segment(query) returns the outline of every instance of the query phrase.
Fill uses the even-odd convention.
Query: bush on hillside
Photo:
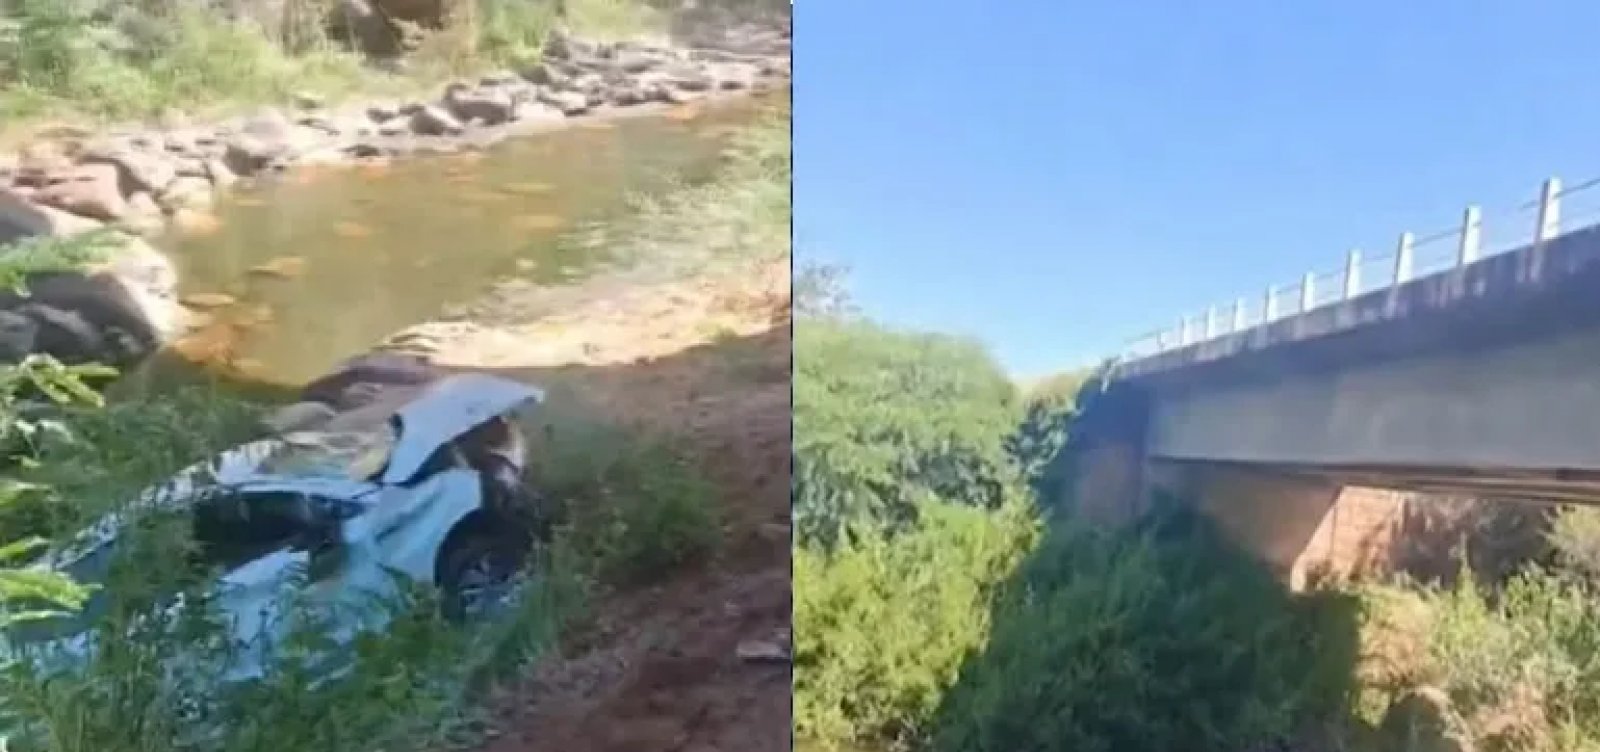
[[[1434,686],[1445,692],[1474,744],[1489,750],[1585,750],[1600,747],[1600,603],[1590,583],[1569,573],[1529,567],[1492,591],[1480,585],[1465,571],[1450,588],[1369,586],[1360,592],[1375,620],[1407,621],[1412,637],[1405,650],[1408,667],[1395,682],[1371,686],[1369,703],[1379,708],[1418,685]]]
[[[1009,752],[1013,750],[1096,752],[1234,751],[1289,737],[1346,707],[1355,640],[1355,610],[1337,600],[1293,598],[1257,564],[1228,549],[1202,520],[1166,517],[1146,531],[1116,534],[1066,527],[1052,531],[999,603],[987,647],[970,660],[939,712],[929,745],[940,752]]]
[[[1066,479],[1063,464],[1058,461],[1060,453],[1067,443],[1071,423],[1076,416],[1079,393],[1094,376],[1093,372],[1078,370],[1060,373],[1032,385],[1025,394],[1023,417],[1017,428],[1007,439],[1007,450],[1016,461],[1030,487],[1040,500],[1060,499],[1065,489]]]
[[[1020,477],[1003,443],[1020,415],[1014,386],[979,344],[953,337],[898,333],[869,322],[801,321],[795,325],[794,426],[794,510],[799,538],[807,544],[832,544],[846,526],[880,526],[891,532],[908,528],[916,518],[919,501],[930,495],[946,502],[995,509],[1020,487]]]
[[[1030,547],[1036,530],[1027,508],[1014,502],[996,513],[929,500],[919,507],[920,525],[893,540],[871,534],[829,552],[802,547],[795,552],[793,580],[795,652],[794,707],[796,735],[830,746],[914,740],[936,708],[968,653],[982,647],[989,631],[989,607],[992,594]]]

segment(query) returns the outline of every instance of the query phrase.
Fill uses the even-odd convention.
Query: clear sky
[[[1131,337],[1242,294],[1255,299],[1269,282],[1293,283],[1305,271],[1337,268],[1349,247],[1388,252],[1400,231],[1449,228],[1467,203],[1482,203],[1489,222],[1497,209],[1533,197],[1545,177],[1559,174],[1568,185],[1600,175],[1600,3],[1571,0],[1223,0],[1219,2],[1028,0],[800,0],[795,12],[795,217],[797,256],[849,265],[852,295],[870,316],[895,325],[977,335],[1020,377],[1097,360]]]

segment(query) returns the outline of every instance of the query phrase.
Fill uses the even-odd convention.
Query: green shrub
[[[1451,588],[1419,588],[1411,600],[1419,602],[1427,615],[1427,631],[1417,636],[1423,647],[1413,682],[1437,686],[1448,695],[1477,744],[1492,750],[1553,749],[1591,749],[1600,744],[1600,604],[1588,582],[1533,566],[1511,578],[1496,591],[1486,590],[1464,572]],[[1384,597],[1392,588],[1370,587],[1362,594],[1374,609],[1392,605],[1396,599]],[[1407,687],[1387,688],[1394,694]]]
[[[1556,516],[1547,537],[1559,564],[1565,570],[1596,582],[1600,582],[1600,509],[1589,506],[1571,506],[1561,509]]]
[[[560,508],[576,549],[593,574],[615,582],[632,583],[661,577],[676,567],[716,552],[722,540],[716,494],[690,461],[656,439],[632,435],[611,424],[594,418],[568,398],[553,396],[540,407],[538,424],[530,432],[549,438],[533,454],[530,482]]]
[[[967,752],[1026,750],[1102,751],[1237,750],[1289,737],[1325,717],[1339,717],[1347,701],[1355,641],[1354,609],[1339,601],[1293,599],[1261,567],[1226,548],[1203,522],[1185,519],[1157,530],[1117,535],[1066,526],[1051,532],[998,606],[987,647],[972,658],[940,710],[929,748]]]
[[[1068,439],[1070,426],[1077,413],[1078,393],[1093,376],[1091,372],[1080,370],[1058,374],[1030,386],[1025,394],[1023,416],[1017,428],[1007,439],[1007,450],[1017,463],[1028,483],[1040,500],[1060,499],[1065,491],[1066,478],[1063,467],[1058,458]]]
[[[844,527],[875,523],[894,531],[914,522],[918,500],[929,494],[952,503],[996,509],[1021,480],[1003,444],[1019,415],[1015,389],[980,345],[954,337],[897,333],[868,322],[800,321],[795,324],[794,427],[794,512],[799,536],[805,543],[831,543]]]
[[[988,634],[990,597],[1030,548],[1036,528],[1026,506],[1014,502],[994,512],[928,500],[920,506],[919,525],[892,540],[871,534],[830,551],[799,547],[794,554],[794,630],[795,638],[794,719],[796,735],[828,745],[913,741],[936,709],[967,654],[982,647]]]

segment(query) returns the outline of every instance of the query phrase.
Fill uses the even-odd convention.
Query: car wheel
[[[527,558],[527,549],[503,537],[482,532],[473,532],[450,544],[441,561],[439,586],[442,592],[444,617],[456,621],[473,621],[497,616],[509,608],[519,575]]]

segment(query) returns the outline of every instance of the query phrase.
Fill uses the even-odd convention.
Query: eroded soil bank
[[[553,400],[570,402],[638,432],[665,435],[699,464],[718,490],[724,544],[719,555],[648,588],[616,590],[602,597],[592,621],[567,641],[559,658],[545,661],[524,681],[502,690],[490,752],[620,750],[737,750],[773,752],[790,749],[790,669],[786,658],[789,639],[790,268],[788,257],[725,266],[692,279],[613,289],[544,317],[519,314],[517,295],[508,292],[479,306],[472,320],[424,324],[393,336],[384,349],[422,354],[446,368],[494,372],[550,387]]]

